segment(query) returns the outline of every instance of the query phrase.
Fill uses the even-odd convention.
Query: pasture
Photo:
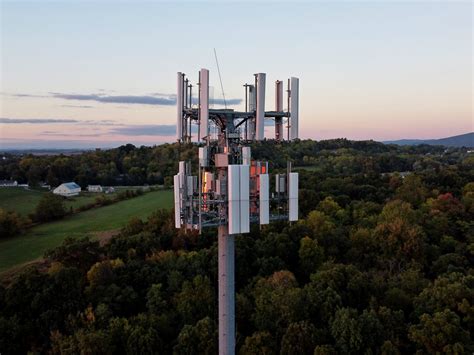
[[[21,187],[11,187],[7,188],[0,188],[0,208],[7,210],[16,212],[21,215],[26,217],[29,214],[34,212],[37,205],[43,194],[47,193],[47,190],[35,189],[28,189]],[[110,194],[82,192],[77,196],[69,197],[64,199],[65,206],[68,211],[71,208],[76,209],[82,206],[93,202],[97,197],[102,195],[112,199],[115,193]],[[140,187],[124,187],[116,187],[116,192],[127,190],[125,189],[135,190]]]
[[[90,235],[94,237],[93,233],[120,229],[133,217],[146,218],[155,210],[161,208],[171,208],[173,203],[173,194],[171,190],[160,190],[147,193],[141,196],[115,203],[111,205],[90,210],[69,216],[62,220],[39,225],[28,230],[24,235],[0,241],[0,273],[10,268],[42,257],[46,250],[60,245],[66,237],[76,237]]]

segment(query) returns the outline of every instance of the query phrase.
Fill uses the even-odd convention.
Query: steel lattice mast
[[[190,162],[180,161],[178,174],[174,176],[175,227],[201,231],[204,227],[218,227],[218,258],[219,354],[235,354],[235,235],[250,232],[250,223],[268,224],[271,220],[283,220],[296,221],[298,217],[298,174],[291,172],[291,164],[288,164],[287,174],[275,174],[275,186],[270,196],[270,180],[267,162],[252,161],[249,142],[264,139],[264,119],[271,119],[275,120],[275,139],[279,141],[283,140],[283,123],[286,119],[289,140],[298,139],[298,103],[299,79],[291,77],[288,81],[288,109],[283,111],[283,81],[276,81],[275,92],[275,111],[265,111],[265,89],[266,73],[255,74],[255,84],[245,84],[245,111],[241,112],[230,109],[209,109],[209,70],[201,69],[199,74],[197,106],[192,99],[192,86],[183,73],[179,72],[177,76],[177,138],[179,142],[192,142],[191,129],[193,123],[198,125],[197,141],[203,143],[199,148],[199,162],[197,175],[192,175]],[[216,130],[216,134],[210,134],[210,127]]]

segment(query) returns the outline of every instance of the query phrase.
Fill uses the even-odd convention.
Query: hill
[[[405,139],[390,141],[384,141],[383,143],[387,144],[408,145],[419,145],[423,144],[434,145],[440,145],[448,147],[467,147],[471,148],[474,147],[474,132],[470,132],[465,134],[454,136],[438,139],[420,140],[422,139]]]

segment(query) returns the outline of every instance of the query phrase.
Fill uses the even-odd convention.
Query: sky
[[[473,3],[469,1],[331,1],[275,2],[269,1],[215,2],[199,1],[189,2],[85,0],[42,1],[0,0],[1,21],[0,30],[0,148],[74,148],[111,147],[126,143],[150,145],[175,141],[175,110],[176,72],[182,71],[196,84],[200,67],[209,69],[214,107],[220,107],[222,96],[213,49],[216,48],[226,98],[235,110],[243,110],[244,84],[252,82],[254,73],[267,72],[266,110],[274,110],[274,81],[296,76],[300,78],[300,137],[319,140],[334,138],[389,140],[404,138],[441,138],[473,131]],[[266,137],[272,138],[273,127],[267,126]]]

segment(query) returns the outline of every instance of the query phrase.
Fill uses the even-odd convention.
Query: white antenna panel
[[[179,173],[184,175],[185,174],[185,170],[186,162],[184,161],[179,161]]]
[[[177,74],[177,109],[176,136],[177,140],[181,140],[182,139],[183,131],[183,106],[184,102],[183,93],[183,75],[180,71]]]
[[[194,192],[194,176],[187,176],[187,182],[186,180],[187,186],[187,194],[188,196],[192,196]]]
[[[248,111],[251,112],[255,111],[256,109],[256,101],[255,86],[253,85],[249,85],[248,90],[249,90],[249,94]]]
[[[289,221],[297,221],[298,219],[298,187],[299,181],[298,183],[299,178],[298,173],[290,173],[289,176],[288,200],[289,208]]]
[[[180,187],[180,181],[179,174],[175,175],[174,176],[174,197],[175,217],[175,228],[180,228],[181,226],[181,208]]]
[[[259,202],[260,220],[261,225],[265,224],[269,224],[269,174],[259,174],[260,190]]]
[[[278,80],[275,83],[275,111],[279,112],[283,111],[283,82]],[[279,118],[275,118],[275,137],[278,141],[283,139],[283,126],[282,119],[280,116]]]
[[[257,73],[257,101],[256,120],[256,140],[264,140],[264,130],[265,108],[265,89],[266,73]]]
[[[291,76],[290,81],[290,124],[291,122],[290,129],[290,139],[293,140],[299,138],[299,83],[299,79]]]
[[[240,171],[240,233],[250,233],[250,207],[249,198],[250,182],[249,165],[239,165]]]
[[[275,191],[278,193],[284,193],[286,190],[285,185],[286,187],[286,175],[284,174],[276,174],[275,177]]]
[[[200,69],[200,88],[199,86],[200,93],[200,101],[199,105],[200,113],[199,118],[200,116],[200,138],[203,139],[209,135],[209,123],[208,125],[209,117],[209,70],[205,69]]]
[[[278,79],[275,83],[275,111],[283,111],[283,82],[279,80]]]
[[[241,229],[240,216],[240,165],[228,165],[228,207],[229,211],[228,216],[228,222],[229,234],[239,234]]]
[[[209,162],[208,157],[208,147],[199,147],[199,163],[201,167],[206,167],[210,164],[207,163]]]

